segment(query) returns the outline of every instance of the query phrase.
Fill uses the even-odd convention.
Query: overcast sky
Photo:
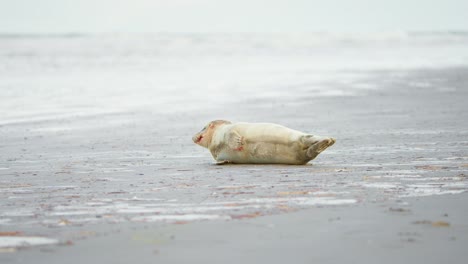
[[[387,31],[443,31],[447,30],[468,31],[468,0],[26,0],[0,0],[0,33],[73,33],[128,32],[315,32],[319,31],[342,32],[364,32]]]

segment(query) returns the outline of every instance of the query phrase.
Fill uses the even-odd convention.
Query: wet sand
[[[2,247],[0,255],[1,263],[70,263],[97,262],[126,263],[130,261],[171,263],[188,262],[282,262],[286,261],[334,263],[352,260],[364,262],[463,263],[468,255],[463,249],[468,237],[468,216],[464,207],[467,201],[468,137],[468,68],[371,71],[356,84],[364,88],[355,94],[318,96],[306,90],[292,87],[288,97],[273,98],[257,95],[222,105],[213,105],[197,111],[177,111],[161,113],[145,108],[129,112],[118,112],[2,124],[0,128],[1,137],[0,239],[9,236],[35,236],[57,239],[58,244],[44,247]],[[209,153],[191,142],[191,136],[210,120],[221,118],[235,121],[272,122],[316,134],[336,137],[337,143],[306,166],[252,165],[215,166]],[[322,83],[335,88],[345,84],[338,82]]]
[[[392,201],[360,204],[356,206],[318,207],[285,214],[227,221],[200,222],[188,224],[142,225],[128,224],[95,226],[92,237],[77,241],[72,245],[20,251],[18,254],[0,255],[5,263],[107,263],[220,263],[283,263],[289,261],[304,263],[316,262],[325,263],[357,262],[364,263],[464,263],[467,255],[466,248],[468,227],[467,223],[468,213],[464,209],[468,194],[406,199],[405,206]]]

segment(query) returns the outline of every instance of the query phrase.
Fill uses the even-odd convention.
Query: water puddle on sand
[[[26,247],[37,246],[50,245],[57,244],[60,242],[56,239],[42,237],[38,237],[30,236],[32,237],[24,236],[0,236],[0,248],[17,248]]]

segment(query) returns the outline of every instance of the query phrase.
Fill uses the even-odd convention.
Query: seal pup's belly
[[[305,164],[305,151],[301,150],[298,144],[285,145],[285,144],[265,142],[253,142],[249,143],[246,143],[241,151],[232,150],[227,148],[222,149],[221,151],[215,159],[219,162],[225,162],[243,164],[247,163],[260,164]]]

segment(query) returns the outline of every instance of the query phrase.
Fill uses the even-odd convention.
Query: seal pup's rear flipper
[[[311,160],[317,157],[318,155],[319,154],[329,147],[333,145],[336,141],[334,138],[324,138],[316,142],[309,147],[308,148],[306,154]]]

